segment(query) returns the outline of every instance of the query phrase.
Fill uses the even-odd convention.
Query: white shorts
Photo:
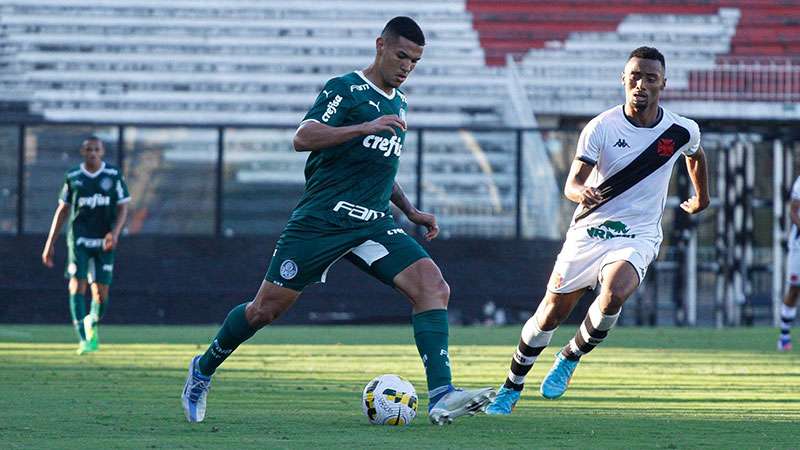
[[[622,237],[618,237],[605,240],[586,236],[576,238],[568,233],[567,238],[556,260],[548,285],[548,290],[558,294],[574,292],[586,288],[595,289],[598,283],[602,284],[602,268],[607,265],[619,261],[627,261],[635,268],[641,283],[645,276],[648,267],[657,255],[658,245],[650,240]]]
[[[793,247],[795,246],[790,244],[787,259],[787,265],[786,270],[787,282],[792,286],[800,286],[800,249]]]

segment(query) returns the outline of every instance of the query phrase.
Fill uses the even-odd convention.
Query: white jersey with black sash
[[[594,239],[601,241],[612,239],[632,239],[648,241],[657,249],[662,239],[661,221],[673,167],[680,154],[692,155],[699,149],[700,133],[697,123],[661,107],[660,120],[651,127],[637,127],[624,113],[623,106],[619,105],[602,113],[590,121],[581,133],[577,147],[576,158],[595,167],[585,185],[598,188],[602,192],[603,200],[598,206],[589,209],[579,205],[574,213],[567,238]]]
[[[788,244],[789,250],[796,253],[800,256],[800,231],[796,225],[792,222],[790,229]],[[792,187],[791,194],[791,201],[800,201],[800,176],[798,176],[794,182]]]

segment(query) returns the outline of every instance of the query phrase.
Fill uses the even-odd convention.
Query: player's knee
[[[275,320],[280,316],[280,312],[273,309],[261,307],[256,307],[248,321],[251,326],[255,328],[260,328],[265,326],[271,323]]]
[[[451,294],[450,288],[448,284],[444,279],[440,279],[438,283],[436,283],[432,296],[443,308],[446,308],[449,302],[450,292]]]
[[[77,293],[81,294],[85,294],[87,290],[87,284],[86,280],[82,280],[75,278],[71,278],[68,284],[68,289],[71,294],[75,294]]]
[[[274,303],[260,302],[253,302],[248,307],[248,321],[251,326],[255,328],[261,328],[271,323],[281,316],[285,309],[280,308],[278,304]]]
[[[421,286],[414,292],[410,293],[411,300],[414,305],[419,308],[430,309],[438,309],[447,308],[450,294],[450,287],[443,279],[439,278],[438,280],[426,283]]]
[[[626,289],[619,287],[615,288],[612,284],[607,291],[607,302],[601,302],[600,309],[603,314],[609,315],[613,315],[619,312],[619,311],[629,295]]]

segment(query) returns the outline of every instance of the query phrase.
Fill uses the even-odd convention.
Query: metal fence
[[[79,145],[88,135],[97,135],[106,143],[106,161],[123,169],[133,196],[127,234],[178,234],[228,236],[238,234],[267,234],[279,232],[303,190],[303,165],[308,153],[296,153],[290,143],[295,128],[275,127],[78,123],[22,123],[0,125],[0,234],[46,233],[65,171],[80,162]],[[466,236],[516,238],[537,237],[541,223],[565,225],[569,212],[540,211],[524,199],[537,197],[531,164],[524,164],[524,152],[546,136],[546,148],[534,148],[554,164],[564,166],[562,152],[573,149],[579,133],[575,130],[535,129],[502,129],[416,128],[407,134],[398,180],[419,208],[436,213],[443,225],[444,237]]]
[[[181,125],[0,123],[0,236],[47,233],[65,171],[81,161],[77,148],[87,135],[99,135],[107,144],[106,160],[123,168],[133,197],[127,233],[133,235],[182,235],[227,237],[256,234],[278,235],[303,190],[303,167],[306,154],[294,152],[290,145],[294,129],[282,127],[202,126]],[[643,289],[638,290],[637,316],[640,323],[706,324],[771,323],[782,291],[782,262],[788,221],[785,210],[799,139],[767,128],[759,133],[740,133],[747,127],[737,127],[738,132],[704,133],[704,144],[709,159],[712,205],[707,212],[682,222],[679,204],[687,194],[685,169],[678,163],[678,176],[674,177],[663,221],[665,241]],[[421,208],[438,214],[443,238],[519,239],[536,236],[538,225],[531,217],[556,223],[560,233],[566,229],[574,204],[562,199],[553,211],[525,203],[539,195],[531,181],[535,175],[525,162],[525,152],[536,145],[552,166],[560,189],[568,172],[578,135],[576,129],[477,129],[421,128],[408,132],[398,178],[412,200]],[[746,199],[749,224],[723,223],[747,234],[747,248],[736,249],[720,243],[719,221],[730,212],[719,194],[739,182],[745,190],[729,199]],[[729,250],[750,256],[742,260],[726,260]],[[724,157],[739,151],[741,161],[734,166]],[[737,292],[737,280],[746,280],[747,292]],[[744,167],[749,171],[745,181],[735,179]],[[416,231],[398,215],[402,225]]]

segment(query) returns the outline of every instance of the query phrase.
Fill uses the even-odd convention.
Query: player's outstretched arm
[[[384,115],[372,121],[354,125],[337,127],[327,125],[314,121],[308,121],[302,124],[295,133],[293,140],[293,147],[297,152],[310,151],[315,151],[333,147],[352,139],[364,135],[376,134],[382,132],[389,132],[396,136],[395,128],[402,130],[406,128],[405,122],[396,115]]]
[[[591,208],[602,202],[602,197],[599,191],[593,187],[587,187],[585,184],[594,167],[580,160],[574,160],[570,169],[564,189],[564,193],[567,198],[573,202],[581,204],[586,208]]]
[[[60,233],[62,227],[69,213],[69,204],[60,201],[59,204],[55,211],[48,236],[42,255],[42,261],[44,265],[50,268],[53,267],[54,249],[55,241]]]
[[[695,153],[685,157],[688,173],[696,194],[679,205],[683,210],[690,214],[698,213],[707,208],[710,203],[710,197],[708,187],[708,178],[706,156],[701,146]]]
[[[110,232],[108,232],[104,238],[103,247],[104,251],[109,251],[117,247],[118,240],[127,218],[128,208],[128,203],[117,204],[116,211],[116,220]]]
[[[395,180],[393,187],[391,198],[392,203],[396,205],[407,217],[413,223],[427,227],[427,231],[424,238],[429,241],[437,237],[439,233],[439,228],[434,215],[420,211],[414,206],[406,196],[400,185]]]
[[[800,200],[792,200],[790,203],[790,219],[794,225],[800,229]]]

